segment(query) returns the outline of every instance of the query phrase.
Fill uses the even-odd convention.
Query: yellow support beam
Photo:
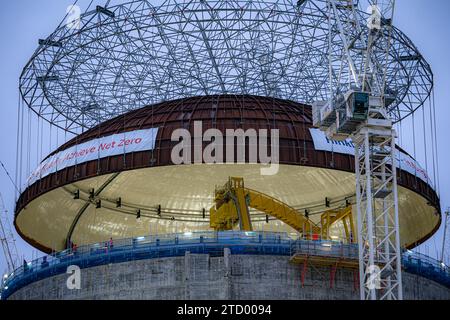
[[[216,210],[214,206],[210,210],[210,227],[218,231],[224,231],[233,230],[234,225],[239,221],[238,213],[235,206],[233,202],[228,202],[223,204],[220,208]]]
[[[252,224],[248,207],[253,208],[284,222],[308,238],[312,238],[313,235],[320,235],[322,239],[330,239],[330,231],[333,225],[342,221],[346,237],[348,243],[354,243],[356,237],[352,213],[352,206],[350,205],[342,209],[334,210],[328,210],[321,215],[320,227],[315,224],[309,219],[295,209],[284,203],[266,194],[246,188],[244,184],[244,179],[240,177],[230,177],[228,182],[222,187],[216,189],[215,196],[215,201],[216,205],[210,209],[210,225],[214,230],[219,231],[231,230],[239,224],[240,230],[245,231],[252,231]]]
[[[210,209],[211,216],[210,221],[211,227],[217,231],[230,230],[239,222],[241,230],[246,231],[252,231],[252,226],[249,211],[249,207],[259,210],[284,222],[307,237],[320,234],[321,232],[320,228],[298,211],[286,204],[270,196],[257,191],[245,188],[243,178],[237,177],[231,177],[224,187],[216,189],[215,196],[215,201],[216,205]]]
[[[310,220],[293,208],[286,204],[272,197],[257,191],[249,189],[245,189],[249,197],[249,206],[263,212],[280,220],[308,237],[314,234],[320,234],[320,229]]]
[[[239,219],[240,225],[240,229],[243,231],[253,231],[250,215],[249,209],[247,203],[247,189],[244,188],[244,182],[243,178],[237,178],[235,177],[230,179],[232,186],[233,191],[234,189],[235,197],[233,199],[238,210]],[[251,204],[248,205],[251,206]]]
[[[332,226],[341,221],[342,221],[344,228],[346,239],[349,243],[356,243],[355,238],[356,238],[353,220],[352,210],[352,206],[348,204],[348,206],[342,209],[336,210],[330,210],[323,213],[321,217],[321,233],[322,239],[330,239],[330,230]]]

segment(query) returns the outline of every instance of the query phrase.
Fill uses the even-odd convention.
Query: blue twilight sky
[[[38,45],[38,39],[47,37],[56,27],[66,14],[66,9],[74,0],[16,0],[12,1],[1,1],[0,9],[0,134],[2,147],[0,154],[0,159],[14,177],[16,141],[18,93],[18,80],[22,69]],[[397,8],[395,20],[395,25],[408,35],[426,58],[431,65],[434,72],[438,126],[441,203],[444,210],[450,203],[450,183],[447,178],[450,173],[450,169],[448,165],[449,152],[447,139],[448,135],[447,126],[450,121],[450,109],[447,104],[450,99],[450,0],[397,0]],[[12,216],[14,206],[14,188],[3,171],[0,171],[0,190],[6,203],[6,207]],[[434,257],[440,249],[442,239],[443,227],[436,236],[417,249]],[[17,236],[18,247],[21,253],[28,259],[40,254],[28,245]],[[412,153],[410,142],[406,141],[410,136],[410,132],[402,132],[406,150]],[[5,270],[4,254],[0,252],[0,273]],[[78,4],[84,11],[89,4],[90,0],[79,0]]]

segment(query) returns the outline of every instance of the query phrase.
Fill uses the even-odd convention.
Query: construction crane
[[[331,227],[342,221],[346,235],[347,243],[353,243],[354,230],[353,226],[352,209],[350,204],[343,209],[329,210],[323,213],[321,217],[321,226],[317,225],[306,216],[287,204],[266,194],[245,187],[243,177],[230,177],[227,183],[221,187],[215,189],[215,204],[210,210],[210,227],[217,231],[221,231],[232,230],[239,225],[240,231],[253,231],[253,229],[249,207],[264,213],[268,216],[272,216],[288,225],[308,239],[331,239],[330,234]]]
[[[401,252],[398,213],[398,201],[395,145],[396,133],[387,110],[396,98],[386,87],[386,77],[391,43],[392,23],[394,14],[395,0],[369,0],[370,15],[366,27],[360,24],[360,11],[356,10],[360,2],[351,0],[328,0],[329,44],[329,75],[330,97],[328,101],[318,101],[313,104],[313,119],[314,125],[324,131],[330,139],[339,140],[352,139],[355,147],[356,200],[359,255],[360,293],[362,300],[402,300]],[[384,65],[374,63],[376,57],[383,57]]]
[[[19,259],[19,255],[17,249],[14,235],[11,228],[11,224],[8,216],[8,212],[5,207],[2,195],[0,192],[0,240],[7,265],[8,270],[6,271],[9,273],[13,271],[18,267]]]

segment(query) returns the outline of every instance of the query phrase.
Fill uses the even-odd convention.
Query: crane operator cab
[[[340,141],[348,139],[364,125],[384,125],[388,126],[392,124],[387,115],[386,107],[395,100],[390,97],[384,97],[372,95],[370,93],[356,90],[350,90],[345,94],[339,94],[331,101],[314,102],[313,107],[313,120],[314,126],[325,132],[332,140]]]
[[[359,126],[366,121],[368,117],[369,107],[369,94],[365,92],[355,92],[351,91],[346,94],[345,98],[342,104],[338,105],[336,110],[337,114],[337,121],[336,125],[338,134],[349,135],[356,131]]]

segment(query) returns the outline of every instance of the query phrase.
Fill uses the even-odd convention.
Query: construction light
[[[39,39],[38,41],[39,45],[45,46],[62,47],[62,43],[61,41],[57,41],[46,39]]]
[[[109,17],[113,18],[115,17],[115,13],[105,8],[100,6],[96,6],[96,12],[99,13],[103,14]]]
[[[398,59],[401,61],[417,61],[421,59],[422,58],[421,55],[405,55],[407,56],[402,56]]]
[[[52,76],[37,76],[36,79],[38,82],[57,81],[59,80],[59,77],[54,75]]]

